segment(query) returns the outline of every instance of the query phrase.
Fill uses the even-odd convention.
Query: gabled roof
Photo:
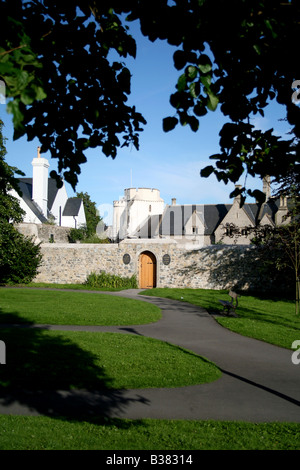
[[[69,198],[67,201],[63,211],[63,216],[77,216],[79,213],[80,208],[82,203],[82,199],[74,197],[75,198]]]
[[[52,207],[58,191],[59,191],[59,188],[57,186],[56,180],[52,178],[48,178],[48,207],[51,212]]]
[[[34,214],[41,222],[41,223],[45,223],[47,220],[41,212],[39,207],[37,205],[32,199],[32,178],[21,178],[23,179],[19,179],[19,187],[22,193],[22,198],[27,205]]]
[[[194,213],[195,213],[204,225],[204,235],[213,235],[215,231],[233,207],[233,204],[181,205],[167,205],[162,215],[147,216],[147,218],[136,231],[134,235],[140,238],[150,238],[158,235],[163,237],[174,236],[181,236],[185,234],[185,229],[186,225]],[[279,200],[271,199],[264,204],[250,203],[245,203],[241,208],[247,215],[251,223],[256,224],[266,216],[275,223],[275,215],[278,210],[279,204]]]
[[[40,210],[37,204],[33,201],[32,196],[32,178],[19,178],[19,187],[22,193],[22,198],[27,205],[39,220],[44,224],[47,220],[43,215]],[[69,198],[67,201],[63,211],[63,216],[74,216],[78,215],[82,201],[80,198],[73,197],[75,198]],[[48,211],[51,212],[52,207],[57,194],[59,190],[56,183],[56,179],[48,178]]]
[[[208,205],[204,205],[204,212],[205,230],[204,234],[207,235],[212,235],[221,222],[227,214],[229,211],[232,205],[230,204],[220,204],[212,205],[214,204],[210,204]]]
[[[19,181],[19,186],[22,192],[24,201],[28,204],[28,199],[32,200],[32,178],[20,178]],[[48,178],[48,210],[51,211],[51,209],[59,188],[57,188],[56,180],[51,178]]]
[[[268,215],[274,223],[275,219],[275,215],[278,210],[280,202],[280,199],[275,199],[277,200],[271,199],[268,202],[262,205],[260,214],[259,215],[259,219],[262,220],[262,218],[266,215]]]

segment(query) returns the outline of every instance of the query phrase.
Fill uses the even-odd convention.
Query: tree
[[[142,130],[141,125],[146,122],[133,106],[128,106],[126,102],[130,93],[130,72],[121,61],[109,61],[108,54],[114,50],[120,58],[128,55],[135,56],[135,43],[108,2],[68,2],[64,0],[59,2],[43,1],[9,1],[1,0],[0,9],[2,40],[0,51],[0,75],[5,82],[8,101],[8,111],[13,114],[14,139],[26,134],[29,140],[37,137],[41,144],[41,152],[50,151],[52,158],[58,159],[58,174],[54,170],[51,175],[61,184],[60,175],[75,188],[81,164],[87,161],[84,152],[87,148],[101,147],[103,153],[114,158],[118,147],[132,145],[138,148],[138,132]]]
[[[292,186],[288,195],[282,196],[287,198],[288,204],[288,210],[282,222],[278,225],[273,226],[269,225],[261,225],[258,223],[254,226],[243,227],[243,229],[251,240],[251,243],[257,247],[255,255],[256,261],[264,272],[268,272],[270,277],[273,281],[277,276],[273,268],[280,273],[285,282],[281,282],[288,287],[290,279],[294,283],[295,301],[295,312],[297,316],[300,312],[300,223],[300,204],[299,191]],[[235,243],[243,234],[240,228],[233,223],[225,225],[227,236],[230,236]],[[276,283],[281,281],[277,278]]]
[[[178,48],[174,54],[174,66],[180,73],[175,92],[169,97],[176,114],[163,119],[163,129],[168,132],[178,125],[188,125],[197,132],[201,118],[218,107],[229,120],[220,131],[220,153],[210,156],[216,165],[210,165],[200,172],[204,178],[214,173],[219,181],[237,182],[242,174],[262,177],[269,175],[280,185],[288,173],[294,173],[299,183],[299,160],[300,114],[298,89],[300,85],[300,66],[294,54],[300,31],[300,6],[298,0],[232,0],[229,7],[227,0],[136,0],[44,1],[0,0],[0,12],[3,22],[0,55],[0,76],[7,82],[8,110],[13,113],[15,139],[26,133],[29,139],[38,138],[42,145],[42,152],[50,150],[52,157],[58,159],[58,175],[54,171],[51,176],[58,179],[62,176],[75,188],[81,164],[86,160],[85,151],[91,147],[100,147],[105,155],[115,158],[119,146],[133,144],[138,149],[138,136],[146,122],[133,106],[125,105],[130,91],[130,72],[121,61],[128,55],[135,57],[135,43],[127,28],[128,22],[138,20],[143,34],[151,41],[164,40]],[[255,130],[251,120],[257,114],[262,115],[271,101],[275,101],[283,106],[283,117],[291,127],[291,137],[288,141],[278,138],[272,129],[265,131]],[[263,200],[264,196],[259,190],[247,190],[246,184],[239,191],[244,199],[247,194]],[[110,60],[111,51],[119,60]]]
[[[292,189],[289,196],[289,210],[283,224],[275,227],[268,226],[262,227],[257,227],[254,231],[254,238],[253,243],[264,248],[264,257],[267,263],[269,259],[273,259],[275,253],[275,265],[278,270],[283,272],[287,270],[293,273],[295,292],[295,313],[300,314],[300,226],[299,222],[300,218],[300,200],[298,191],[296,192]]]
[[[86,220],[86,236],[89,237],[95,234],[98,223],[101,221],[101,217],[98,214],[98,212],[96,208],[96,203],[91,201],[90,197],[88,193],[87,193],[80,192],[76,194],[77,197],[82,199],[84,207]]]
[[[30,282],[35,276],[42,259],[40,251],[40,246],[35,244],[30,238],[24,236],[15,229],[14,224],[22,221],[24,212],[20,207],[18,200],[8,192],[13,188],[19,191],[14,174],[23,174],[18,170],[8,165],[4,159],[6,152],[4,143],[5,141],[2,134],[3,123],[0,119],[0,166],[1,170],[0,187],[0,283],[13,283]]]

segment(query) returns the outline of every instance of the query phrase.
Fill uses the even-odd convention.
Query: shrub
[[[89,235],[86,227],[84,226],[77,229],[74,228],[70,230],[68,237],[70,243],[76,243],[77,241],[81,243],[110,243],[108,239],[103,239],[101,238],[96,234]]]
[[[0,235],[0,283],[5,284],[28,283],[37,275],[38,269],[41,263],[42,257],[40,250],[40,245],[36,245],[31,238],[25,236],[20,233],[10,224],[2,224]]]
[[[69,240],[70,243],[74,243],[77,241],[83,241],[87,236],[87,230],[85,226],[84,226],[77,229],[73,228],[70,231],[68,236]]]
[[[103,271],[98,274],[94,272],[90,273],[86,280],[85,284],[93,288],[120,288],[124,289],[137,288],[138,286],[135,274],[131,278],[122,277],[118,276],[109,274]]]
[[[82,240],[81,243],[101,244],[105,244],[110,243],[109,239],[105,238],[106,239],[101,238],[96,234],[90,236],[85,239]]]

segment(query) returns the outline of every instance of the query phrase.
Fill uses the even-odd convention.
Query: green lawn
[[[238,306],[237,310],[238,318],[222,316],[215,316],[216,320],[223,326],[237,333],[290,349],[293,341],[300,339],[300,316],[295,315],[294,301],[289,300],[285,300],[273,298],[261,298],[248,295],[245,292],[238,300]],[[191,303],[203,307],[213,314],[220,314],[222,311],[222,306],[218,300],[231,300],[226,290],[182,289],[157,288],[145,291],[141,295],[147,295],[168,298]]]
[[[218,368],[210,362],[193,353],[171,344],[145,337],[129,334],[115,333],[65,332],[36,329],[5,328],[0,330],[0,338],[6,343],[7,357],[7,365],[0,368],[0,387],[9,388],[29,388],[33,390],[60,389],[64,390],[77,389],[125,389],[159,387],[177,387],[210,382],[219,378],[221,374]]]
[[[16,289],[8,288],[0,288],[0,323],[22,323],[79,325],[127,325],[142,324],[154,322],[161,318],[161,312],[159,308],[146,302],[130,299],[112,296],[108,294],[87,293],[78,291],[74,292],[49,290],[45,290],[20,288]]]
[[[0,450],[153,450],[260,450],[300,450],[300,426],[296,424],[282,424],[278,423],[266,424],[259,424],[232,422],[199,421],[159,420],[101,420],[93,417],[88,421],[69,421],[45,417],[7,416],[1,415],[0,420]]]
[[[136,335],[108,333],[65,332],[31,328],[0,328],[0,338],[5,341],[7,350],[7,364],[0,367],[0,386],[4,389],[25,387],[32,390],[60,388],[65,389],[80,388],[95,389],[155,387],[173,387],[216,380],[220,375],[218,368],[213,364],[191,352],[170,344]],[[11,416],[1,415],[0,420],[0,450],[58,450],[63,449],[72,450],[223,450],[300,450],[300,425],[295,423],[271,423],[263,424],[231,422],[171,420],[113,420],[94,417],[83,420],[71,420],[60,417],[34,416]],[[29,289],[4,289],[0,290],[0,323],[15,322],[60,324],[112,324],[129,325],[157,321],[161,314],[155,306],[142,302],[105,295],[79,292],[41,291]],[[299,339],[299,319],[295,317],[292,302],[260,299],[244,295],[239,301],[238,318],[215,317],[221,324],[243,334],[256,337],[269,335],[265,340],[290,347],[292,338]],[[199,305],[216,314],[220,309],[218,299],[229,300],[226,291],[209,291],[186,289],[154,289],[144,294],[173,298]]]

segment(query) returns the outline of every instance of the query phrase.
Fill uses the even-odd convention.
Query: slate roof
[[[27,205],[41,222],[44,223],[48,220],[43,216],[38,206],[32,199],[32,178],[19,178],[19,187],[22,193],[22,198]],[[74,216],[78,215],[80,207],[82,200],[79,198],[69,198],[67,201],[63,211],[63,216]],[[56,180],[52,178],[48,178],[48,210],[50,213],[59,188],[57,188]]]
[[[80,198],[72,197],[74,198],[69,198],[67,201],[63,211],[63,216],[77,216],[79,213],[80,207],[82,203],[82,201]]]
[[[21,178],[23,179],[19,179],[19,187],[22,193],[22,198],[27,205],[34,214],[41,222],[42,223],[46,222],[47,220],[41,212],[39,208],[36,204],[32,199],[32,178]]]
[[[232,204],[207,204],[203,205],[167,205],[163,215],[157,215],[149,216],[140,228],[134,235],[143,238],[149,238],[155,235],[166,236],[181,236],[185,234],[185,226],[194,212],[204,221],[204,235],[213,235],[215,231],[232,207]],[[244,204],[243,208],[250,220],[255,225],[266,213],[275,222],[275,215],[279,206],[279,200],[271,200],[264,204],[250,203]]]
[[[232,205],[220,204],[212,205],[177,205],[167,206],[166,210],[163,216],[163,221],[162,221],[160,234],[164,236],[169,235],[183,235],[185,226],[194,212],[203,220],[205,225],[204,230],[204,235],[209,235],[213,233],[228,212]]]

